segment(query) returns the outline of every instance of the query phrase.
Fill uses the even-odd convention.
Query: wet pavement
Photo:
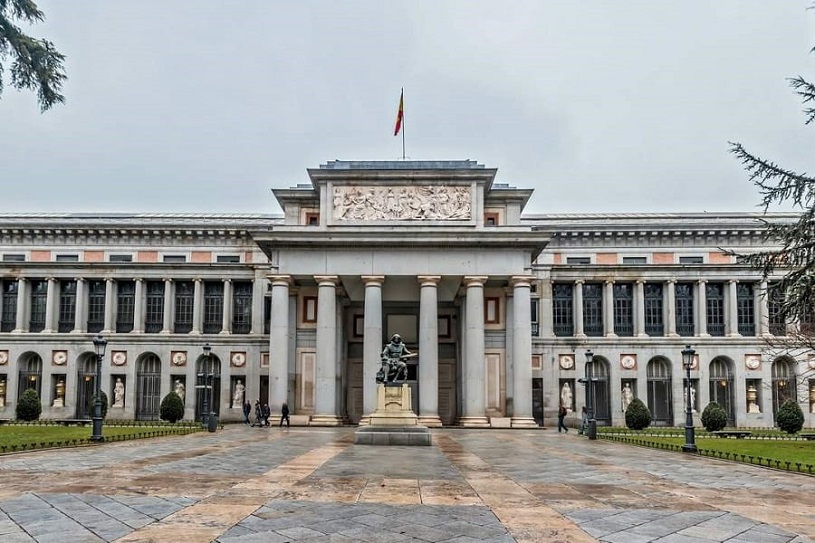
[[[433,447],[370,446],[353,444],[354,428],[256,428],[229,426],[216,432],[0,456],[0,543],[136,542],[231,543],[411,542],[460,543],[482,542],[741,543],[811,542],[815,537],[815,477],[665,451],[647,449],[546,430],[433,430]]]

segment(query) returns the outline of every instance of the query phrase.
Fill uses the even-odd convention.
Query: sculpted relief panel
[[[333,220],[338,221],[378,221],[427,220],[469,220],[472,216],[470,186],[434,186],[342,186],[333,188]]]

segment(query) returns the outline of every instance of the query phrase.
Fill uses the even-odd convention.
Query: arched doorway
[[[96,355],[92,353],[83,353],[77,360],[77,385],[76,408],[76,418],[83,419],[87,419],[91,418],[93,409],[91,403],[92,398],[95,393],[96,367],[97,361]]]
[[[787,399],[796,401],[796,378],[794,361],[787,358],[779,358],[773,362],[771,370],[772,382],[773,422],[775,421],[780,407]]]
[[[656,426],[668,426],[673,424],[672,405],[672,390],[671,386],[672,375],[670,362],[663,358],[659,357],[650,360],[647,366],[647,395],[648,407],[652,416],[652,423]]]
[[[207,356],[201,354],[196,363],[196,384],[195,391],[196,395],[195,410],[195,419],[205,422],[202,416],[205,412],[205,403],[208,410],[220,415],[219,409],[220,405],[220,375],[221,361],[216,355],[211,354]]]
[[[18,383],[18,402],[26,390],[31,389],[35,390],[41,401],[42,399],[42,359],[38,354],[30,352],[25,353],[21,356],[19,365],[20,369]]]
[[[609,374],[609,363],[605,358],[595,355],[592,362],[592,389],[594,393],[593,402],[595,419],[598,425],[607,426],[611,426],[611,404]]]
[[[149,353],[144,355],[138,360],[136,368],[136,396],[135,401],[136,405],[135,416],[137,420],[159,420],[160,405],[161,361],[154,353]]]
[[[710,374],[709,383],[709,387],[710,401],[718,403],[725,411],[727,415],[727,426],[735,426],[735,400],[733,363],[728,359],[723,357],[716,357],[710,364],[709,370]]]

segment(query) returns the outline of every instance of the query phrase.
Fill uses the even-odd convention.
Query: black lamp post
[[[596,426],[594,398],[593,357],[593,353],[590,349],[585,352],[586,364],[586,405],[588,424],[587,435],[590,440],[596,440],[597,435]]]
[[[686,392],[685,390],[686,406],[685,439],[685,443],[682,447],[683,452],[697,452],[697,447],[695,443],[695,430],[693,424],[692,408],[691,401],[692,397],[690,372],[694,364],[695,350],[688,345],[681,352],[682,356],[683,366],[686,371]]]
[[[203,372],[198,375],[203,378],[203,395],[202,418],[202,425],[208,425],[210,416],[210,378],[212,374],[210,364],[211,358],[211,347],[209,343],[205,343],[203,347],[203,357],[204,355]]]
[[[98,442],[104,441],[102,434],[102,426],[103,422],[102,409],[101,378],[102,362],[104,357],[107,341],[101,336],[95,336],[92,341],[94,345],[96,353],[96,371],[95,386],[94,409],[92,420],[92,432],[91,441]]]

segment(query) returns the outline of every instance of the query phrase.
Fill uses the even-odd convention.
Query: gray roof
[[[468,159],[466,160],[415,160],[365,161],[350,161],[334,160],[320,165],[319,168],[325,170],[426,170],[485,169],[484,165]]]

